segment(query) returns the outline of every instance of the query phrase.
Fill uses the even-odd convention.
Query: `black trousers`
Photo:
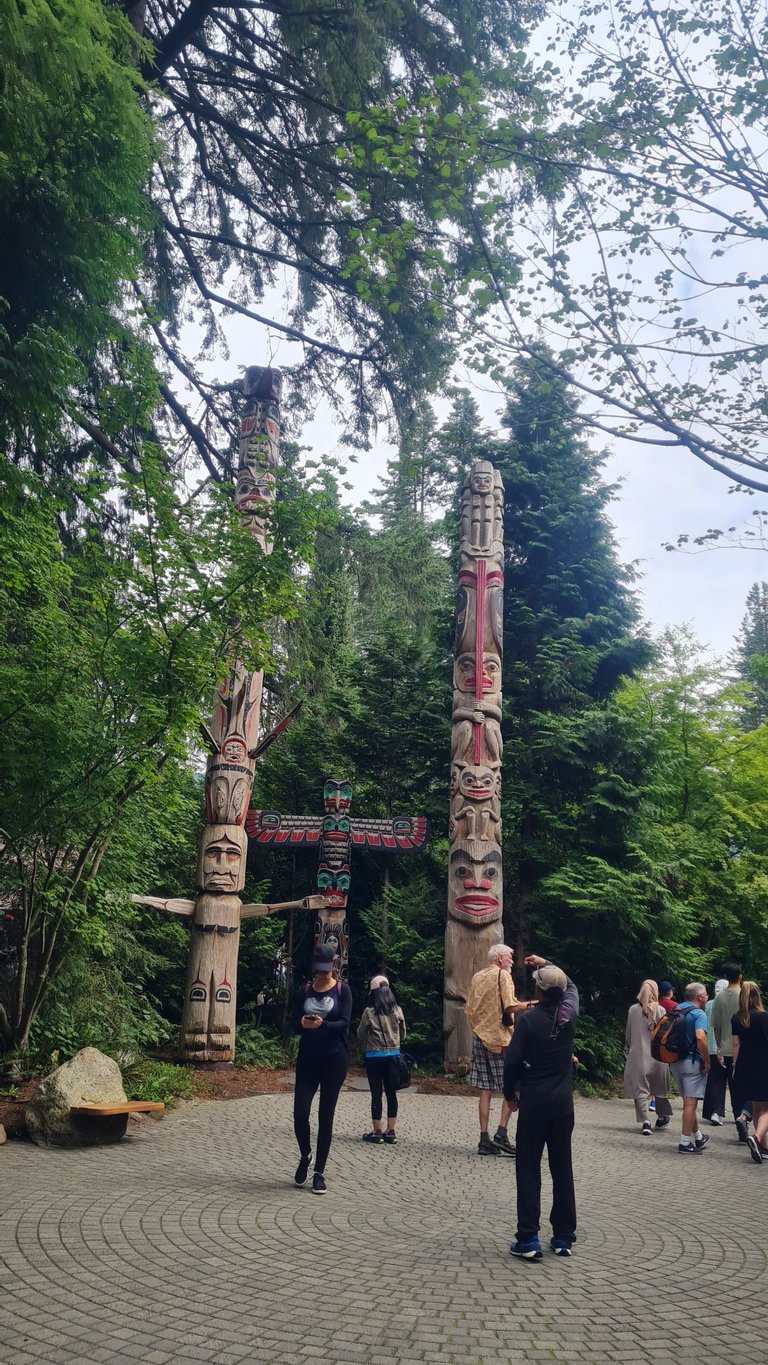
[[[719,1062],[716,1054],[710,1054],[710,1067],[702,1109],[702,1117],[707,1121],[714,1113],[724,1118],[727,1075],[725,1067]]]
[[[541,1215],[541,1162],[545,1145],[553,1184],[553,1202],[550,1217],[554,1237],[576,1241],[576,1214],[571,1145],[575,1117],[571,1111],[552,1117],[519,1115],[516,1134],[517,1241],[527,1241],[538,1235]]]
[[[346,1047],[342,1045],[337,1052],[327,1057],[309,1058],[299,1055],[297,1059],[294,1098],[294,1129],[301,1156],[307,1156],[311,1149],[309,1116],[312,1102],[319,1087],[320,1092],[317,1139],[314,1168],[317,1173],[323,1173],[331,1144],[336,1103],[347,1072],[348,1058]]]
[[[382,1087],[386,1095],[388,1119],[395,1119],[398,1113],[398,1100],[395,1086],[397,1078],[395,1060],[391,1057],[367,1057],[365,1062],[371,1096],[371,1112],[373,1120],[380,1121],[382,1117]]]

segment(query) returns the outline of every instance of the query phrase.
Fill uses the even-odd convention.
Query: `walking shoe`
[[[378,1131],[372,1131],[362,1136],[362,1141],[373,1144],[381,1145],[384,1141],[384,1136],[382,1132]]]
[[[649,1101],[648,1107],[651,1112],[656,1112],[656,1103],[654,1098]]]
[[[490,1138],[487,1134],[482,1134],[479,1141],[478,1148],[478,1154],[483,1155],[501,1155],[501,1151],[498,1147],[494,1145]]]
[[[388,1131],[384,1135],[384,1140],[385,1144],[390,1145],[396,1145],[398,1140],[395,1131]]]
[[[695,1140],[695,1146],[697,1151],[702,1151],[707,1144],[710,1140],[710,1135],[702,1135],[701,1137]]]
[[[699,1148],[692,1143],[686,1143],[680,1142],[678,1146],[678,1152],[681,1154],[698,1154]]]
[[[757,1140],[753,1135],[749,1135],[747,1140],[752,1160],[758,1164],[762,1164],[764,1159],[763,1151]]]
[[[516,1153],[515,1145],[509,1140],[508,1135],[497,1131],[491,1140],[493,1146],[501,1152],[510,1157],[515,1157]]]
[[[538,1236],[523,1242],[516,1241],[511,1244],[509,1250],[511,1255],[515,1256],[524,1260],[533,1261],[541,1260],[543,1254]]]
[[[735,1125],[737,1132],[739,1143],[746,1144],[748,1140],[748,1117],[742,1114],[735,1119]]]
[[[724,1119],[716,1113],[713,1113],[708,1120],[711,1126],[723,1126]]]
[[[324,1195],[327,1193],[327,1189],[323,1174],[315,1172],[313,1176],[312,1187],[312,1193],[319,1195]]]
[[[571,1244],[569,1240],[565,1238],[552,1237],[550,1241],[550,1246],[552,1250],[557,1256],[564,1257],[570,1257],[572,1254]]]
[[[308,1176],[308,1171],[311,1160],[311,1152],[307,1155],[301,1157],[300,1161],[295,1173],[294,1180],[296,1185],[300,1187],[306,1184]]]
[[[665,1129],[670,1123],[670,1116],[666,1115],[667,1116],[657,1117],[655,1124],[655,1129],[660,1130]]]
[[[651,1123],[647,1121],[642,1124],[641,1135],[646,1136],[650,1136],[652,1133]]]

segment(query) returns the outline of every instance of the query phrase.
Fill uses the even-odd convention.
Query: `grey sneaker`
[[[748,1140],[748,1117],[742,1113],[735,1120],[735,1125],[737,1132],[739,1143],[746,1144]]]

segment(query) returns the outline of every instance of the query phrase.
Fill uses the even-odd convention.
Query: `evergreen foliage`
[[[562,383],[537,364],[521,366],[502,422],[510,436],[494,445],[493,456],[505,485],[504,768],[502,803],[505,870],[505,919],[518,950],[518,961],[533,947],[565,960],[585,991],[595,990],[606,971],[624,975],[628,824],[641,798],[641,755],[614,702],[620,685],[649,659],[650,649],[639,628],[638,611],[630,590],[631,575],[618,564],[605,509],[611,492],[599,479],[599,462],[579,434],[573,398]]]
[[[741,707],[742,722],[745,729],[753,729],[768,720],[768,584],[761,582],[752,585],[746,600],[746,613],[743,619],[734,654],[734,660],[738,676],[751,685]]]

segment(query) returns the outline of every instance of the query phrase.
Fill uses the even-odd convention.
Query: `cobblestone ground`
[[[768,1164],[759,1169],[733,1140],[732,1129],[713,1130],[708,1150],[694,1159],[677,1156],[677,1129],[641,1140],[626,1102],[577,1101],[575,1160],[580,1223],[574,1258],[527,1264],[510,1259],[507,1246],[514,1229],[514,1164],[508,1159],[476,1156],[476,1104],[469,1099],[403,1095],[399,1147],[367,1147],[358,1140],[368,1125],[367,1095],[349,1090],[341,1096],[325,1199],[292,1185],[295,1160],[288,1094],[186,1108],[143,1127],[117,1147],[68,1152],[9,1142],[0,1152],[0,1358],[5,1365],[39,1362],[208,1362],[212,1365],[314,1361],[386,1365],[419,1362],[673,1362],[768,1361]]]

